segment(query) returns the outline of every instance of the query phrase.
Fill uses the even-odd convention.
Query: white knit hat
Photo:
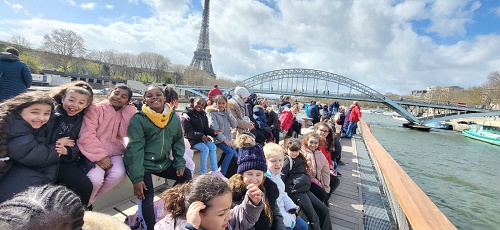
[[[239,87],[236,87],[234,91],[235,95],[237,95],[242,98],[248,98],[250,95],[249,91],[246,88],[238,86]]]

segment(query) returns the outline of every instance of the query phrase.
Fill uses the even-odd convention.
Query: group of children
[[[216,97],[213,107],[206,108],[206,101],[201,98],[193,99],[185,114],[180,116],[175,113],[179,97],[172,88],[150,85],[144,90],[143,104],[139,111],[131,104],[132,90],[124,84],[117,84],[106,100],[93,104],[93,91],[88,83],[78,81],[60,87],[49,94],[41,92],[30,92],[19,95],[0,104],[0,204],[30,187],[53,183],[63,185],[76,193],[85,208],[90,208],[95,199],[115,186],[127,175],[132,182],[135,196],[142,201],[142,213],[147,229],[153,229],[155,222],[153,202],[154,194],[152,175],[175,180],[175,187],[164,192],[165,207],[169,214],[154,228],[159,229],[221,229],[246,228],[281,229],[307,229],[308,223],[312,229],[331,229],[327,201],[336,184],[331,182],[335,176],[331,160],[327,159],[332,147],[325,144],[326,138],[314,133],[306,134],[302,145],[296,138],[288,138],[285,144],[286,159],[283,148],[273,143],[268,143],[262,148],[251,135],[240,134],[235,146],[231,130],[237,127],[238,123],[228,107],[228,100],[223,96]],[[190,147],[197,149],[201,152],[200,173],[206,174],[206,160],[210,157],[212,175],[203,175],[192,180],[194,169]],[[238,158],[238,171],[227,181],[225,177],[229,163],[236,154]],[[216,157],[216,146],[226,153],[219,172]],[[296,215],[298,204],[307,218],[307,222]],[[327,146],[323,153],[319,147]],[[129,140],[126,145],[125,136]]]

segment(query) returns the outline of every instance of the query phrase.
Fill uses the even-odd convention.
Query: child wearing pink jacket
[[[87,174],[93,185],[93,190],[89,202],[89,206],[101,195],[105,193],[121,182],[125,175],[125,169],[122,156],[124,155],[126,145],[124,139],[127,135],[127,130],[131,119],[137,110],[135,106],[130,103],[132,95],[132,91],[129,86],[122,84],[117,84],[107,99],[91,106],[87,109],[77,143],[82,153],[88,160],[94,164],[90,169]]]

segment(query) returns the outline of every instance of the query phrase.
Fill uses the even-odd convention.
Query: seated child
[[[197,229],[248,229],[252,227],[258,219],[261,212],[264,206],[262,200],[262,192],[257,185],[253,184],[247,187],[247,191],[242,203],[232,208],[232,195],[231,190],[226,182],[221,178],[208,174],[197,176],[191,181],[179,186],[174,187],[165,191],[161,196],[165,201],[165,209],[170,213],[155,225],[155,230],[159,230],[170,229],[174,230]]]
[[[270,179],[277,184],[279,191],[279,196],[277,200],[277,204],[283,217],[284,223],[287,230],[307,230],[308,226],[307,222],[297,215],[296,211],[297,207],[291,198],[287,194],[285,191],[285,185],[281,178],[281,171],[283,167],[284,155],[283,153],[284,151],[280,146],[274,143],[269,143],[264,146],[263,150],[266,158],[267,169],[266,176]]]

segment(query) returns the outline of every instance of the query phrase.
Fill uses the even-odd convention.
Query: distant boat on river
[[[465,137],[467,137],[478,140],[486,142],[492,144],[500,146],[500,127],[484,125],[476,124],[471,124],[470,129],[463,130],[462,133]]]
[[[427,126],[434,128],[448,130],[453,130],[453,125],[452,125],[448,123],[444,123],[437,121],[438,122],[433,122],[425,124]]]
[[[408,122],[409,121],[400,115],[398,114],[394,114],[393,113],[392,118],[400,121]]]

